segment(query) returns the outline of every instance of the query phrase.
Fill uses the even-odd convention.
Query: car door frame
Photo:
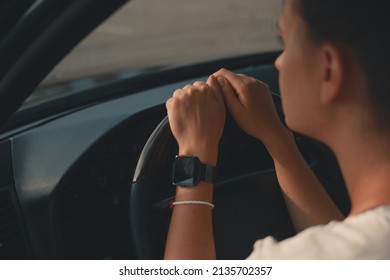
[[[58,62],[75,46],[98,25],[129,0],[42,0],[28,3],[31,5],[24,7],[24,12],[18,14],[19,19],[14,21],[12,26],[0,41],[0,103],[2,107],[0,111],[0,130],[4,128],[5,124],[30,95],[34,89]]]

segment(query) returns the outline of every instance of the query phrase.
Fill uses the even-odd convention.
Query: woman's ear
[[[331,44],[324,44],[321,49],[321,54],[320,52],[321,60],[321,85],[320,100],[324,105],[328,105],[335,101],[342,93],[343,81],[345,77],[345,62],[342,55],[341,50],[335,46]]]

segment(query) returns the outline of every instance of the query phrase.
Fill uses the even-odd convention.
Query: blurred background
[[[133,0],[124,6],[115,14],[95,30],[81,43],[48,75],[25,105],[44,99],[51,98],[65,93],[76,92],[97,84],[135,76],[152,71],[218,59],[281,49],[281,46],[277,39],[276,23],[281,9],[281,0]]]

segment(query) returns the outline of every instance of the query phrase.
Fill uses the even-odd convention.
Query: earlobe
[[[340,50],[333,45],[329,44],[325,44],[322,48],[321,52],[322,68],[322,80],[321,93],[320,99],[323,104],[329,104],[336,100],[340,95],[342,91],[342,84],[344,73],[344,62]]]

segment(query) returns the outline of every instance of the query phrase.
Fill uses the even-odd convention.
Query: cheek
[[[282,105],[286,118],[286,123],[289,124],[290,120],[293,116],[295,111],[298,109],[296,105],[296,101],[298,97],[299,88],[297,88],[299,84],[299,76],[297,71],[299,71],[299,67],[291,59],[287,53],[283,53],[278,59],[275,64],[279,72],[279,83],[282,100]]]
[[[302,133],[306,131],[305,125],[306,127],[308,124],[308,115],[310,115],[310,84],[308,80],[308,77],[301,59],[297,59],[296,55],[290,57],[288,53],[286,53],[277,60],[279,72],[279,82],[282,99],[282,106],[284,111],[286,124],[292,130]]]

